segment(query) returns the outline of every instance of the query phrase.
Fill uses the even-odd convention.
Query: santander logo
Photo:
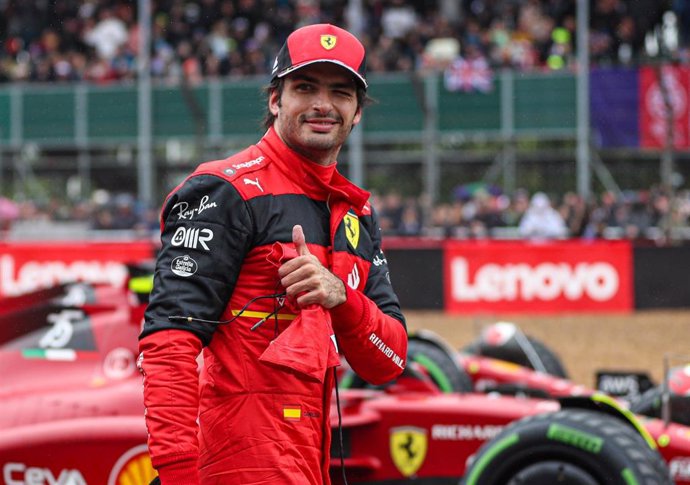
[[[616,296],[620,288],[620,277],[616,268],[608,262],[581,262],[577,263],[561,262],[554,263],[548,262],[531,265],[526,263],[486,264],[479,266],[471,275],[467,259],[460,257],[454,257],[451,262],[450,272],[451,278],[451,294],[453,299],[459,302],[467,302],[532,301],[536,300],[549,301],[563,298],[573,301],[579,300],[586,297],[599,302],[610,300]]]

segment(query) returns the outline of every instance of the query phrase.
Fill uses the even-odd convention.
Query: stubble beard
[[[326,165],[334,162],[339,152],[342,145],[345,141],[349,132],[345,128],[340,119],[340,124],[334,126],[333,130],[328,133],[317,133],[313,132],[306,121],[308,117],[301,115],[298,119],[288,122],[286,126],[287,130],[285,140],[286,144],[293,150],[319,164]]]

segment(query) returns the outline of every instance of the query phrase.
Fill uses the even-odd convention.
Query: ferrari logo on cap
[[[390,451],[392,460],[396,467],[404,477],[409,477],[416,473],[424,462],[426,455],[428,446],[427,433],[425,429],[414,427],[399,427],[390,429]]]
[[[351,213],[347,213],[344,218],[345,232],[347,239],[350,243],[353,249],[356,249],[358,245],[360,233],[360,227],[359,220],[357,216]]]
[[[330,50],[334,48],[337,42],[337,38],[333,35],[328,34],[326,35],[321,35],[320,39],[320,43],[323,48],[327,50]]]

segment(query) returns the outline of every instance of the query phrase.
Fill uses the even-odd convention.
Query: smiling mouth
[[[337,120],[327,119],[308,119],[304,122],[313,130],[319,132],[327,132],[332,130],[337,124]]]

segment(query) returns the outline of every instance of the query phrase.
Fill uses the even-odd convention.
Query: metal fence
[[[575,77],[569,73],[533,74],[516,74],[506,71],[497,75],[490,92],[453,92],[445,89],[441,75],[372,75],[370,93],[378,102],[369,108],[362,124],[365,141],[422,140],[425,128],[432,124],[437,136],[464,136],[475,133],[496,136],[532,134],[573,136],[576,128]],[[0,143],[15,148],[30,142],[44,146],[92,146],[137,142],[142,115],[138,111],[136,85],[47,85],[25,84],[0,88]],[[179,85],[159,85],[152,88],[151,136],[156,143],[170,139],[201,139],[210,143],[223,139],[255,140],[260,133],[259,123],[265,104],[261,94],[263,78],[209,82],[195,86]]]
[[[19,84],[0,87],[0,184],[4,173],[14,170],[15,180],[23,181],[33,173],[40,173],[43,162],[39,154],[51,150],[73,151],[72,170],[83,179],[100,169],[97,154],[99,150],[119,150],[137,159],[138,193],[143,200],[154,200],[161,194],[151,194],[157,190],[140,183],[142,179],[158,182],[162,171],[176,162],[169,149],[186,145],[217,148],[219,152],[255,142],[262,133],[260,125],[266,103],[262,93],[266,78],[209,81],[198,85],[152,85],[146,97],[151,103],[142,103],[139,88],[136,84],[103,86],[87,84],[53,85]],[[366,154],[378,149],[386,150],[385,160],[399,161],[411,157],[423,165],[424,191],[436,197],[441,181],[440,163],[444,145],[475,139],[499,141],[507,145],[525,137],[575,139],[577,134],[576,101],[576,76],[571,73],[518,73],[503,71],[495,74],[489,92],[460,92],[447,90],[441,73],[372,75],[369,93],[377,102],[368,108],[361,124],[350,138],[346,152],[349,175],[356,183],[363,183],[367,163]],[[506,163],[499,164],[510,174],[511,154],[506,151]],[[497,149],[497,157],[503,157],[502,149]]]

